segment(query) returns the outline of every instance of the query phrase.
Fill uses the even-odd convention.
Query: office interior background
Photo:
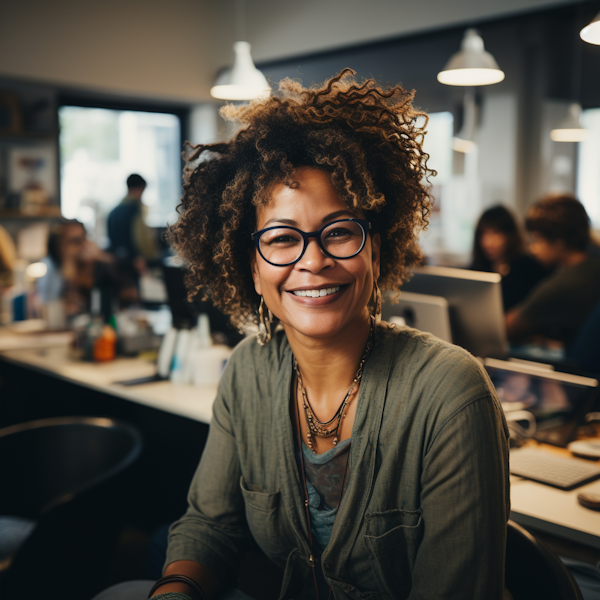
[[[238,35],[246,36],[255,62],[272,83],[289,76],[311,86],[350,66],[360,78],[373,77],[380,83],[399,83],[416,90],[415,105],[431,114],[426,146],[438,175],[433,181],[436,206],[430,228],[423,238],[424,251],[438,264],[467,264],[475,221],[485,208],[501,202],[521,215],[534,200],[549,192],[572,191],[583,201],[595,227],[600,227],[598,157],[600,83],[597,75],[599,49],[578,39],[579,28],[594,17],[595,2],[434,2],[416,5],[382,0],[371,6],[361,2],[293,3],[247,2],[241,18],[234,2],[186,2],[139,7],[132,2],[74,7],[66,1],[49,7],[40,2],[26,9],[16,3],[3,10],[0,62],[1,83],[8,111],[11,94],[17,94],[20,128],[5,127],[1,138],[0,191],[2,221],[13,235],[37,216],[59,214],[84,221],[91,237],[103,244],[103,218],[123,194],[126,174],[137,170],[150,181],[145,199],[149,225],[159,226],[174,220],[180,189],[179,149],[184,139],[196,143],[225,139],[233,133],[218,115],[219,105],[208,93],[218,74],[233,61],[232,45]],[[459,46],[466,27],[475,26],[506,76],[500,84],[476,88],[475,101],[477,110],[474,152],[463,153],[452,150],[452,138],[462,128],[465,88],[442,85],[435,77]],[[48,204],[21,216],[12,196],[26,176],[10,166],[26,148],[45,162],[37,176],[48,189]],[[549,133],[567,115],[570,103],[579,102],[583,109],[582,120],[591,133],[582,144],[552,142]]]
[[[600,12],[599,0],[422,0],[418,3],[395,0],[303,0],[235,0],[107,1],[102,2],[6,2],[0,10],[0,222],[15,242],[21,274],[46,256],[48,231],[62,217],[83,222],[87,237],[104,250],[108,245],[106,219],[126,193],[125,180],[130,173],[139,173],[148,183],[144,196],[147,225],[161,231],[176,220],[181,191],[183,142],[208,143],[229,139],[236,131],[218,114],[222,103],[209,95],[217,77],[233,63],[233,43],[243,38],[250,43],[253,61],[273,85],[286,76],[308,85],[321,82],[350,66],[359,80],[370,77],[382,84],[398,84],[416,91],[414,105],[430,114],[425,147],[437,175],[430,180],[435,201],[429,227],[420,240],[429,265],[465,267],[470,263],[475,225],[483,210],[502,203],[522,221],[529,205],[548,193],[568,192],[579,198],[587,210],[596,239],[600,241],[600,46],[583,43],[578,32]],[[159,472],[167,472],[169,463],[177,460],[183,474],[168,497],[128,514],[128,527],[108,568],[110,582],[138,574],[150,531],[177,516],[184,509],[185,492],[206,435],[205,423],[189,423],[187,408],[177,408],[169,418],[149,412],[138,413],[98,389],[87,391],[89,404],[82,410],[78,390],[11,363],[0,368],[0,394],[20,394],[22,404],[1,407],[0,427],[33,418],[55,416],[39,399],[41,389],[61,406],[55,414],[111,415],[137,422],[145,436],[145,466],[134,479],[146,495],[152,489],[144,478],[156,464]],[[498,84],[467,89],[440,84],[436,76],[460,47],[466,28],[475,27],[506,77]],[[573,102],[582,105],[581,122],[589,133],[583,142],[554,142],[549,134],[568,114]],[[473,100],[475,124],[467,153],[456,145],[467,120],[467,103]],[[147,282],[150,304],[166,303],[165,289]],[[162,335],[169,329],[161,309],[155,311],[155,330]],[[165,451],[164,439],[175,444]]]

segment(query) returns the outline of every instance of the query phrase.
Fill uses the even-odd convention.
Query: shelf
[[[47,218],[60,217],[61,215],[60,207],[56,206],[45,206],[40,208],[33,212],[25,212],[20,209],[0,209],[0,219],[32,219]]]
[[[12,144],[38,142],[36,143],[54,141],[58,139],[58,131],[47,131],[45,132],[0,132],[0,143],[7,143]]]

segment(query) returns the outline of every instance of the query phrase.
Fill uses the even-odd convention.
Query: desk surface
[[[212,414],[212,405],[216,394],[217,386],[198,387],[174,384],[169,381],[159,381],[133,386],[123,386],[113,382],[152,376],[157,370],[153,363],[137,358],[121,358],[105,363],[93,363],[71,360],[68,354],[68,337],[59,334],[55,339],[42,336],[18,336],[19,340],[4,333],[0,337],[0,355],[5,361],[32,369],[88,388],[97,390],[114,396],[209,424]],[[37,337],[42,339],[41,345]]]
[[[177,385],[168,381],[156,382],[128,387],[113,383],[117,381],[145,377],[155,374],[155,367],[152,363],[136,358],[121,358],[111,362],[96,364],[70,360],[64,339],[60,345],[47,344],[46,347],[24,348],[22,339],[20,349],[2,350],[3,335],[0,335],[0,355],[3,360],[121,398],[209,424],[212,413],[212,405],[216,392],[216,386],[198,388],[188,385]],[[511,480],[511,519],[528,528],[533,528],[563,539],[600,550],[600,512],[590,510],[583,507],[577,502],[577,494],[583,490],[600,493],[600,480],[568,492],[513,476]],[[549,451],[570,455],[567,450],[550,448]],[[14,343],[6,345],[15,348]]]
[[[600,550],[600,512],[585,508],[578,503],[577,496],[580,492],[585,491],[600,494],[600,479],[570,491],[564,491],[518,477],[511,477],[511,519],[527,528],[531,528]]]

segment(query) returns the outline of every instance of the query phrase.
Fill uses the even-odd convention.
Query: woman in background
[[[476,226],[473,249],[473,261],[469,268],[473,270],[499,273],[502,277],[502,292],[504,311],[506,312],[523,300],[536,285],[550,273],[535,259],[526,253],[522,236],[517,223],[511,212],[502,205],[497,205],[485,211],[481,216]]]
[[[37,292],[42,306],[54,302],[61,301],[64,306],[64,312],[67,317],[76,315],[87,311],[89,306],[89,294],[95,282],[96,262],[111,263],[112,257],[98,248],[95,243],[87,240],[85,228],[82,223],[76,220],[69,220],[63,219],[51,229],[48,239],[48,255],[42,261],[47,267],[46,274],[37,281]]]

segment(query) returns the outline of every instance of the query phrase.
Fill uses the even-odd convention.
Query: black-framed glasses
[[[316,238],[318,245],[326,256],[336,259],[348,259],[354,257],[362,251],[371,225],[368,221],[357,219],[342,219],[328,223],[318,230],[313,232],[304,232],[294,227],[279,225],[266,228],[253,233],[252,237],[261,256],[267,262],[275,266],[289,266],[300,260],[305,252],[310,238]]]

